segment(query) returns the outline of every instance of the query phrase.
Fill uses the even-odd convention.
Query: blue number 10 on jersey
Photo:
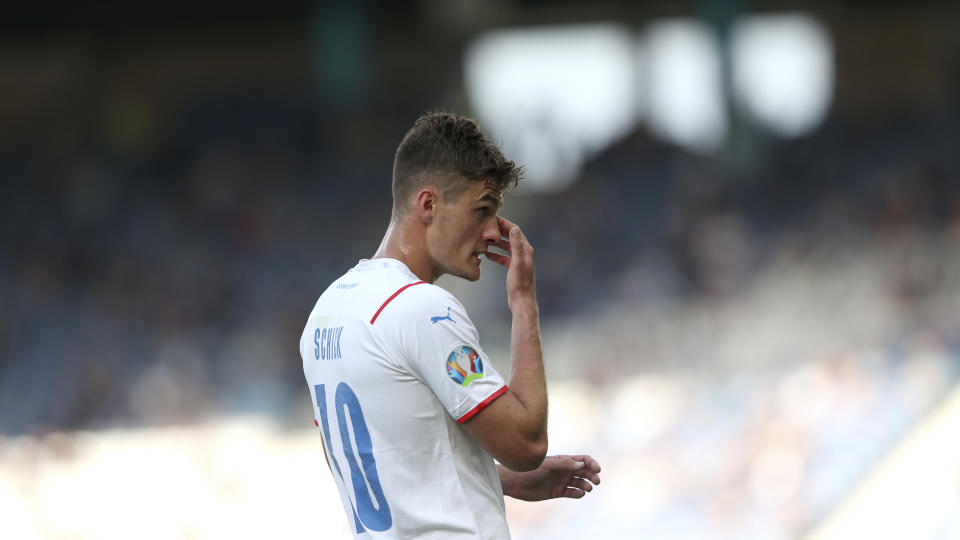
[[[357,534],[365,531],[365,527],[374,531],[386,531],[392,526],[392,516],[379,479],[370,436],[357,396],[347,383],[341,382],[336,388],[335,401],[338,427],[343,448],[349,466],[356,506],[353,512]],[[328,447],[327,453],[340,480],[345,484],[344,477],[334,453],[328,420],[325,384],[314,385],[317,405],[320,413],[324,442]],[[356,442],[356,447],[360,460],[359,464],[348,429],[345,408],[349,413],[349,419]],[[371,491],[376,501],[376,507],[371,497]]]

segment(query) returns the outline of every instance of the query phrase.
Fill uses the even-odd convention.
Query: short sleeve
[[[433,294],[424,306],[422,320],[416,322],[414,339],[411,344],[407,360],[414,375],[430,387],[452,417],[462,424],[508,390],[501,375],[497,372],[480,346],[476,329],[463,308],[448,292],[442,295]]]

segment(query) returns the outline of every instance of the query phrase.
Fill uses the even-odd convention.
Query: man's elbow
[[[547,439],[545,435],[536,440],[526,443],[520,450],[516,452],[507,459],[501,460],[501,464],[513,471],[520,472],[530,471],[538,468],[546,457],[547,449]]]

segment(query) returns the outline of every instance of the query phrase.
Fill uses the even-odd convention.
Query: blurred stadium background
[[[581,502],[507,503],[514,538],[960,539],[960,60],[960,7],[945,3],[736,1],[662,2],[479,0],[391,2],[172,2],[156,3],[37,2],[5,7],[0,27],[0,533],[2,539],[349,538],[347,523],[324,461],[296,346],[307,313],[327,283],[377,247],[389,216],[392,153],[410,123],[426,109],[445,109],[473,115],[528,171],[528,182],[508,198],[503,213],[523,226],[537,250],[539,294],[551,394],[551,453],[590,452],[605,466],[602,486]],[[500,269],[489,265],[479,285],[442,280],[468,306],[497,368],[507,371],[509,321]]]

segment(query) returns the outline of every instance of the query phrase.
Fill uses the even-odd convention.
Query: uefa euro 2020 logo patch
[[[446,363],[447,371],[450,378],[455,382],[464,387],[474,380],[479,379],[483,377],[483,366],[479,353],[471,347],[466,345],[462,345],[454,349],[448,356]]]

